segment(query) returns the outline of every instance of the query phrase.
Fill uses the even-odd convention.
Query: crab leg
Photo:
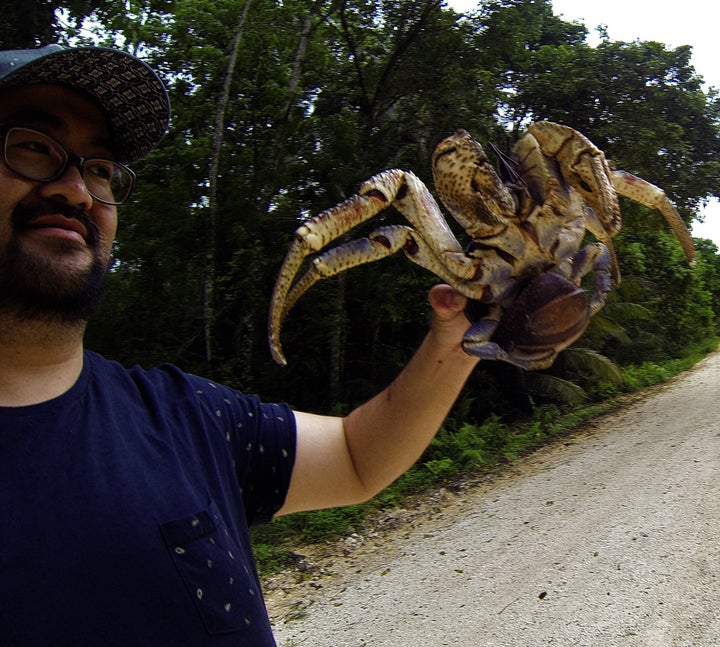
[[[463,347],[469,354],[473,354],[471,348],[480,346],[489,341],[497,329],[505,309],[500,304],[495,304],[490,307],[487,315],[472,324],[463,337]],[[500,348],[496,344],[495,348]]]
[[[592,243],[581,249],[573,260],[571,279],[579,283],[581,278],[592,270],[594,273],[595,289],[589,301],[590,316],[594,316],[605,304],[612,287],[612,282],[610,274],[611,262],[610,250],[602,243]]]
[[[308,270],[291,288],[285,301],[282,317],[286,316],[300,297],[313,285],[320,280],[331,277],[354,267],[380,260],[401,251],[412,261],[433,273],[444,281],[457,283],[457,276],[448,270],[425,240],[413,228],[403,225],[390,225],[379,228],[365,237],[331,248],[313,260]],[[466,281],[461,283],[460,290],[469,298],[481,300],[486,286]],[[507,268],[508,272],[512,272],[512,266],[500,260]],[[499,276],[492,280],[500,280]]]
[[[619,268],[619,264],[612,239],[606,235],[598,234],[595,232],[603,232],[604,230],[593,209],[589,207],[585,207],[584,212],[584,217],[586,228],[596,236],[596,237],[605,248],[609,258],[611,276],[616,286],[620,286],[622,281]]]
[[[319,281],[336,275],[354,267],[379,260],[401,251],[413,262],[432,272],[442,280],[452,284],[457,290],[469,298],[484,301],[495,301],[515,285],[512,266],[498,256],[483,262],[483,281],[459,280],[440,260],[430,245],[413,228],[403,225],[392,225],[379,228],[367,236],[329,249],[313,260],[308,270],[291,287],[279,309],[271,309],[269,332],[271,354],[276,362],[282,365],[286,364],[279,337],[282,322],[299,298],[313,285]]]
[[[695,265],[695,250],[692,237],[686,225],[675,208],[662,189],[628,172],[621,170],[613,170],[611,176],[614,188],[620,194],[653,209],[660,211],[678,239],[683,249],[691,267]]]
[[[329,243],[361,223],[371,218],[389,205],[390,201],[386,196],[394,196],[403,184],[404,172],[393,169],[380,174],[365,183],[366,191],[361,195],[353,195],[342,203],[324,211],[301,225],[294,234],[295,238],[286,255],[277,278],[271,299],[268,328],[272,354],[278,363],[285,365],[277,340],[281,323],[289,308],[285,306],[286,298],[298,271],[307,256],[322,249]]]
[[[562,168],[562,175],[581,195],[592,208],[602,226],[600,231],[591,231],[601,242],[617,233],[621,227],[621,215],[618,200],[612,185],[611,171],[604,154],[586,137],[570,127],[548,122],[537,122],[528,127],[527,134],[536,140],[543,154],[555,158]]]
[[[559,352],[554,349],[548,350],[531,357],[525,358],[513,355],[502,349],[497,343],[490,341],[472,347],[472,351],[468,350],[466,343],[475,344],[474,340],[463,340],[464,347],[468,354],[487,360],[503,361],[528,371],[533,370],[540,370],[550,367],[554,362]]]
[[[536,139],[543,153],[554,156],[563,168],[563,174],[591,207],[596,217],[588,219],[587,228],[612,251],[609,238],[620,230],[621,218],[617,193],[661,212],[681,244],[691,266],[695,264],[695,252],[692,238],[684,222],[662,189],[636,176],[621,170],[612,170],[603,153],[585,136],[569,127],[547,122],[538,122],[530,126],[527,132]]]
[[[432,261],[433,269],[443,267],[443,271],[456,282],[475,278],[478,263],[466,256],[425,185],[412,173],[391,169],[375,176],[362,185],[359,192],[342,203],[319,214],[299,227],[278,275],[271,301],[268,327],[272,353],[278,363],[284,364],[278,341],[280,325],[297,298],[311,285],[324,276],[317,266],[288,299],[297,273],[308,256],[323,249],[328,244],[361,223],[368,220],[392,204],[416,227],[419,233],[416,243],[423,239],[428,256],[436,259],[441,256],[444,262]],[[330,276],[355,266],[373,261],[400,250],[402,243],[393,251],[387,252],[365,242],[357,246],[341,245],[337,253],[323,258],[320,264],[328,263],[332,269],[326,269]]]

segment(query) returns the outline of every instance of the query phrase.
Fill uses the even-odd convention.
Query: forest
[[[691,66],[691,47],[670,48],[656,41],[616,42],[602,32],[597,46],[588,45],[588,28],[556,17],[549,0],[487,0],[462,16],[438,0],[147,0],[41,0],[6,5],[0,18],[2,48],[32,47],[52,42],[114,46],[136,54],[158,71],[168,86],[172,109],[171,128],[158,148],[134,166],[139,182],[131,202],[121,207],[113,264],[103,305],[88,331],[86,346],[128,365],[169,362],[271,400],[322,413],[342,413],[384,387],[403,366],[428,329],[427,291],[438,279],[400,255],[354,269],[317,284],[296,304],[281,333],[289,365],[281,367],[272,362],[267,341],[268,304],[278,270],[299,223],[354,194],[364,180],[389,167],[413,171],[432,189],[430,162],[435,144],[460,127],[507,153],[533,121],[550,120],[578,129],[599,146],[616,165],[663,188],[688,225],[708,199],[720,197],[720,100]],[[543,402],[598,400],[619,390],[620,368],[675,359],[716,338],[720,313],[720,256],[713,242],[696,238],[698,263],[692,270],[661,214],[623,198],[623,228],[614,240],[623,279],[581,339],[547,370],[531,374],[503,363],[482,362],[459,403],[464,419],[514,418]],[[397,212],[388,209],[367,226],[403,221]]]

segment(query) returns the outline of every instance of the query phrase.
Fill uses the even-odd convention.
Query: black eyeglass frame
[[[130,197],[135,185],[136,175],[133,170],[121,163],[107,158],[97,157],[82,157],[70,152],[59,142],[51,136],[41,131],[24,126],[0,124],[0,157],[4,165],[14,173],[25,179],[46,183],[55,181],[63,175],[69,166],[74,166],[78,168],[88,191],[92,198],[104,204],[115,206],[122,204]],[[7,147],[9,134],[14,130],[21,130],[39,135],[48,140],[61,152],[64,158],[57,171],[51,177],[36,177],[14,167],[7,159]],[[122,186],[127,186],[126,194],[120,201],[110,200],[97,196],[91,190],[85,178],[85,164],[94,162],[102,162],[109,163],[119,168],[126,173],[130,181]]]

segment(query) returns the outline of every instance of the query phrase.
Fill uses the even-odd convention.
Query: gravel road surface
[[[267,598],[279,647],[443,646],[530,647],[549,645],[567,647],[720,647],[720,353],[715,353],[680,377],[630,402],[627,406],[559,444],[544,449],[515,466],[511,473],[457,492],[437,492],[415,510],[389,514],[385,527],[364,537],[354,536],[320,555],[307,555],[294,575],[286,574],[269,584]]]

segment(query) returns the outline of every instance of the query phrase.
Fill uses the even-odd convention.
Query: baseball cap
[[[0,51],[0,91],[15,87],[39,84],[62,85],[78,91],[98,104],[108,120],[119,161],[127,163],[138,159],[155,147],[167,129],[169,118],[169,102],[166,89],[157,74],[143,61],[120,50],[101,47],[66,48],[58,45],[50,45],[35,49],[11,50]]]

